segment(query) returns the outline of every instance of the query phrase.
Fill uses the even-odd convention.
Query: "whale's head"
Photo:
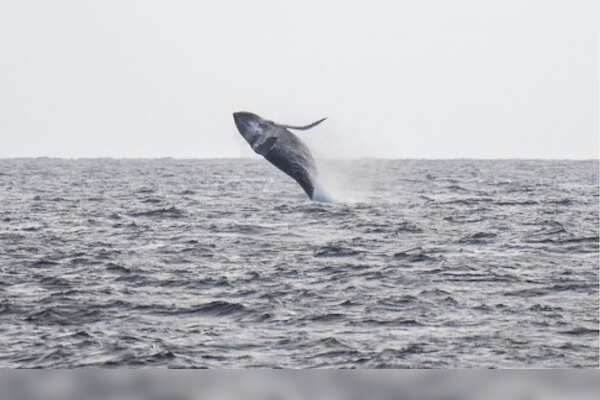
[[[286,132],[290,134],[286,129],[307,130],[319,124],[325,120],[324,118],[305,126],[295,126],[277,123],[264,119],[257,115],[249,112],[235,112],[233,115],[236,126],[241,134],[254,150],[258,154],[264,155],[272,148],[279,137]]]
[[[267,136],[269,136],[269,132],[276,128],[276,125],[271,121],[266,120],[255,114],[248,112],[235,112],[233,115],[234,120],[237,128],[240,133],[253,148]]]

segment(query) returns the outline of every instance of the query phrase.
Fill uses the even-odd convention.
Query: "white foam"
[[[325,191],[317,185],[314,190],[312,198],[313,201],[322,202],[333,202],[335,201],[333,197],[332,197]]]

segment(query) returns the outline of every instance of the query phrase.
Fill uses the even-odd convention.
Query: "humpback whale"
[[[330,197],[319,185],[316,164],[308,147],[294,134],[287,129],[302,130],[307,130],[323,122],[326,118],[321,119],[305,126],[294,126],[276,123],[262,118],[255,114],[247,112],[235,112],[233,116],[237,129],[255,152],[263,157],[280,170],[292,178],[299,184],[310,199],[316,201],[331,201]]]

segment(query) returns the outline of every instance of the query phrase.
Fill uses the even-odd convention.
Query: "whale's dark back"
[[[264,154],[264,157],[276,167],[295,180],[301,187],[312,200],[315,188],[315,181],[317,173],[315,161],[307,146],[295,135],[286,129],[282,129],[270,150]]]

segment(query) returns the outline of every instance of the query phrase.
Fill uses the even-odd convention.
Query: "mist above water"
[[[329,194],[335,202],[354,203],[371,201],[377,199],[377,187],[382,184],[381,182],[382,175],[377,173],[377,168],[374,168],[372,163],[364,162],[368,160],[345,160],[323,159],[316,159],[318,172],[318,179],[319,183]]]
[[[380,164],[369,162],[374,160],[367,158],[344,158],[344,154],[354,153],[359,145],[360,139],[347,140],[334,128],[327,126],[327,120],[323,127],[315,128],[314,132],[302,133],[297,134],[307,145],[315,158],[318,174],[318,182],[330,195],[337,202],[346,202],[350,203],[372,201],[378,198],[377,193],[380,188],[385,185],[385,181],[388,177]],[[372,147],[374,143],[364,143],[364,148]]]

